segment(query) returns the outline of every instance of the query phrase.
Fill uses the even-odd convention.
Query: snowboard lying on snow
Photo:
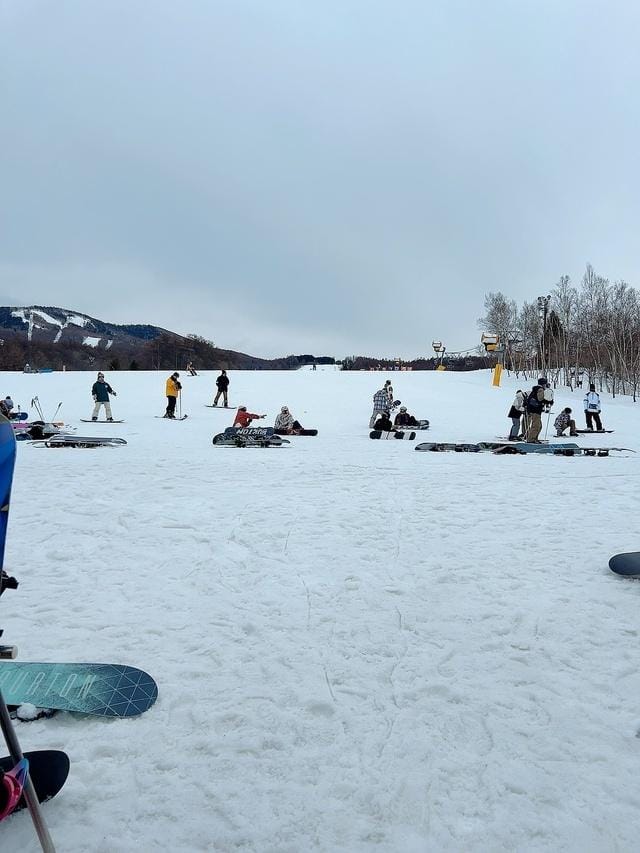
[[[291,432],[289,432],[282,430],[278,430],[274,429],[274,435],[281,436],[286,436],[290,435],[299,436],[318,436],[318,429],[303,429]]]
[[[243,428],[233,427],[228,427],[225,431],[214,436],[212,442],[214,446],[225,447],[279,447],[285,445],[290,444],[289,440],[274,434],[273,428],[269,427],[247,427]]]
[[[640,579],[640,552],[631,552],[614,555],[609,561],[609,568],[615,573],[625,577]]]
[[[42,750],[22,753],[29,763],[29,774],[39,802],[42,803],[54,797],[63,787],[68,777],[70,762],[66,753],[58,750]],[[6,773],[12,770],[14,766],[14,760],[8,756],[0,758],[0,770]],[[22,810],[28,806],[23,795],[11,813]]]
[[[32,445],[36,447],[59,448],[64,447],[73,448],[117,447],[126,445],[127,441],[123,438],[111,437],[83,436],[61,434],[52,436],[43,440],[32,441]]]
[[[636,452],[626,448],[611,447],[599,448],[584,448],[572,443],[553,444],[538,444],[519,442],[498,443],[494,442],[464,443],[449,443],[423,442],[416,446],[414,450],[428,452],[491,452],[501,455],[518,455],[537,454],[559,456],[596,456],[603,457],[608,456],[613,452]]]
[[[27,703],[43,708],[109,717],[127,717],[139,715],[149,709],[157,699],[157,686],[152,677],[140,669],[124,665],[96,663],[53,663],[2,661],[0,665],[0,687],[7,705],[17,706]]]
[[[575,431],[579,434],[584,434],[588,435],[597,434],[613,433],[615,430],[609,430],[605,429],[599,430],[595,430],[579,429]]]
[[[122,423],[125,421],[122,419],[114,419],[108,420],[102,419],[100,420],[91,418],[89,419],[79,419],[84,423],[98,423],[102,424],[111,423]]]
[[[390,432],[378,430],[372,430],[368,436],[372,439],[395,439],[414,440],[416,437],[416,432],[412,431],[411,432],[395,431]]]

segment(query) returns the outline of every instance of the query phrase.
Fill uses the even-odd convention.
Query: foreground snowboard
[[[63,787],[68,777],[70,764],[69,759],[66,753],[58,750],[43,750],[22,753],[29,762],[29,775],[32,781],[39,802],[44,802],[54,797]],[[7,756],[0,759],[0,769],[5,772],[11,771],[14,763],[12,758]],[[12,813],[19,811],[27,807],[26,802],[23,795]]]
[[[290,435],[297,436],[318,436],[318,429],[303,429],[292,432],[287,432],[283,430],[274,430],[274,434],[280,436],[286,436]]]
[[[7,704],[17,706],[28,702],[38,707],[101,716],[126,717],[139,715],[149,709],[157,699],[157,686],[152,677],[142,670],[124,665],[93,663],[48,663],[8,661],[0,663],[0,686]]]
[[[609,561],[609,568],[615,573],[627,577],[640,579],[640,552],[631,552],[629,553],[624,553],[613,556]]]
[[[370,439],[389,439],[412,440],[416,439],[416,432],[407,432],[397,431],[389,432],[378,430],[372,430],[369,435]]]
[[[58,448],[64,447],[69,448],[117,447],[126,445],[127,441],[123,438],[111,437],[75,436],[74,435],[58,435],[42,440],[33,441],[32,444],[37,447]]]
[[[4,554],[12,483],[16,452],[16,442],[12,425],[4,416],[0,415],[0,571],[4,564]]]

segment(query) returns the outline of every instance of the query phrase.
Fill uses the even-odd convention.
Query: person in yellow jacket
[[[179,381],[179,372],[175,372],[166,380],[166,387],[167,405],[164,417],[174,419],[175,417],[175,409],[178,395],[182,387]]]

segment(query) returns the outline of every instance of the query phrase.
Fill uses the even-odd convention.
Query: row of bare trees
[[[486,294],[485,299],[485,314],[478,322],[482,329],[499,335],[505,368],[528,378],[544,372],[555,385],[563,384],[572,388],[587,386],[590,381],[613,394],[631,394],[635,402],[640,390],[640,291],[623,281],[612,281],[597,274],[589,264],[578,287],[574,286],[568,276],[562,276],[549,294],[519,306],[500,292]]]

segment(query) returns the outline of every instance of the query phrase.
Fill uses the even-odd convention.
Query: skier
[[[593,432],[593,422],[595,421],[596,431],[603,431],[603,428],[600,416],[601,409],[600,398],[595,389],[595,384],[591,383],[588,391],[584,399],[584,409],[587,429]]]
[[[228,393],[229,379],[227,375],[226,370],[222,370],[220,375],[216,379],[217,392],[213,402],[213,407],[217,406],[218,400],[222,394],[223,397],[223,406],[228,408]]]
[[[509,435],[509,440],[516,441],[526,433],[526,425],[523,424],[523,428],[521,433],[521,418],[526,409],[527,395],[523,390],[518,389],[511,407],[507,416],[512,419],[512,426]]]
[[[193,364],[193,362],[189,361],[186,368],[190,375],[192,376],[196,376],[198,375]]]
[[[246,406],[240,406],[237,410],[233,425],[233,427],[237,427],[244,428],[249,426],[253,420],[265,418],[266,414],[258,415],[260,414],[249,413]]]
[[[570,431],[569,436],[577,436],[575,420],[571,419],[572,408],[567,407],[558,415],[554,422],[554,426],[556,430],[556,437],[561,437],[568,427]]]
[[[12,419],[12,415],[11,413],[14,405],[13,401],[8,394],[4,400],[0,401],[0,412],[8,419]]]
[[[374,425],[377,418],[384,412],[388,414],[392,406],[393,400],[393,391],[390,380],[387,380],[382,389],[376,391],[373,397],[373,412],[369,424],[370,429],[375,429]]]
[[[99,372],[96,381],[92,387],[92,397],[94,401],[94,407],[91,419],[93,421],[97,421],[100,408],[104,404],[106,419],[109,423],[113,421],[112,413],[108,395],[118,396],[112,388],[105,380],[103,373]]]
[[[541,377],[533,388],[527,400],[526,407],[528,422],[526,440],[530,443],[541,443],[538,438],[542,428],[542,412],[549,411],[553,401],[553,393],[548,387],[547,378]]]
[[[394,422],[394,427],[418,427],[418,422],[413,415],[408,414],[406,406],[401,406],[399,412],[395,417]]]
[[[390,419],[390,415],[389,411],[383,411],[377,419],[373,425],[373,429],[385,432],[389,432],[394,431],[394,427]]]
[[[292,416],[287,406],[283,406],[275,421],[274,426],[274,431],[283,431],[289,434],[294,434],[298,431],[303,429],[302,425],[296,420]]]
[[[175,409],[178,395],[182,388],[181,384],[179,381],[179,372],[174,372],[166,381],[166,389],[167,405],[165,414],[163,417],[171,419],[175,419]]]

